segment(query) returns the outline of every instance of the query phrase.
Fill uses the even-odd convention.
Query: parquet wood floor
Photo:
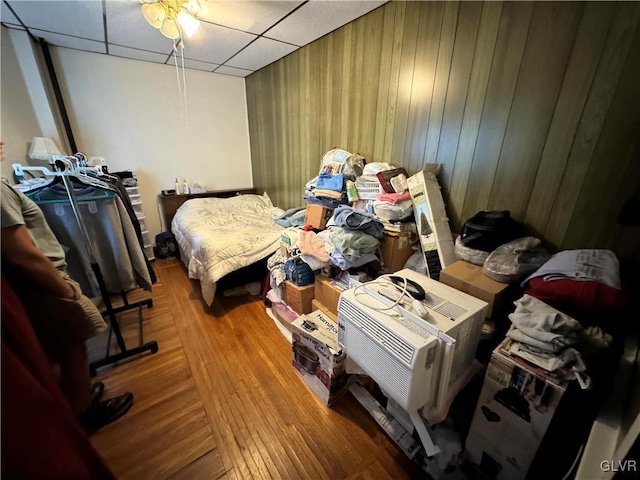
[[[198,283],[189,279],[182,264],[174,260],[157,260],[154,265],[159,280],[151,294],[155,306],[143,310],[145,341],[158,340],[160,352],[101,370],[96,378],[106,383],[106,397],[129,391],[135,393],[134,405],[126,416],[93,435],[90,439],[119,479],[330,479],[403,479],[424,477],[387,436],[349,393],[330,408],[321,404],[297,375],[291,365],[291,347],[265,312],[262,302],[256,296],[217,297],[212,309],[202,302]],[[137,312],[128,312],[119,316],[127,342],[137,343]],[[97,345],[106,343],[106,338],[97,338],[90,345],[91,356],[98,355]],[[148,292],[134,292],[131,301],[149,296]]]

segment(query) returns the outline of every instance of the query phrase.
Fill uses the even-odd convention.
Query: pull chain
[[[173,50],[174,63],[176,67],[176,74],[178,86],[178,90],[180,97],[180,111],[181,117],[189,127],[188,114],[187,89],[186,86],[186,76],[184,64],[184,44],[182,34],[177,42],[174,41]],[[177,52],[180,47],[181,66],[178,65]],[[179,69],[182,68],[182,81],[181,83]]]

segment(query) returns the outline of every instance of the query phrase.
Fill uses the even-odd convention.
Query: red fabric
[[[1,295],[2,348],[1,352],[2,414],[2,478],[19,478],[91,480],[116,479],[92,445],[72,412],[55,379],[49,362],[35,335],[23,306],[3,276]]]
[[[535,297],[544,302],[560,310],[564,308],[577,309],[590,313],[601,312],[618,312],[624,310],[627,302],[627,296],[621,291],[599,282],[591,281],[579,281],[568,279],[561,279],[549,281],[544,281],[543,277],[535,277],[528,282],[528,288],[525,293]]]

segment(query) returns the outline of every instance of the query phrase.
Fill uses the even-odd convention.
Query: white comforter
[[[204,299],[210,306],[213,302],[216,282],[229,273],[256,262],[274,253],[278,249],[283,228],[273,221],[282,214],[283,210],[274,206],[267,195],[240,195],[229,198],[206,198],[189,200],[180,207],[172,220],[171,229],[176,238],[189,273],[189,277],[200,280]]]

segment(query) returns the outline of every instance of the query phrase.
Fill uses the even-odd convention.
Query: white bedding
[[[178,209],[171,223],[171,229],[177,240],[183,260],[188,269],[189,277],[200,280],[203,297],[209,306],[213,303],[217,281],[227,274],[254,263],[274,253],[279,246],[281,232],[285,229],[274,222],[284,211],[274,206],[267,195],[239,195],[231,198],[209,198],[193,199],[186,202]]]

